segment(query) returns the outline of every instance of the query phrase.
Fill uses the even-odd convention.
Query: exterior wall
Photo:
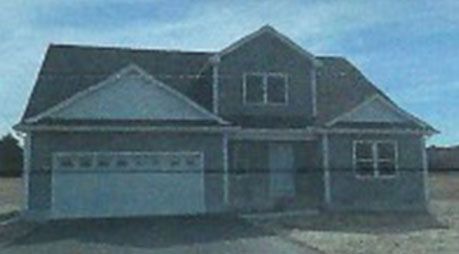
[[[219,67],[219,82],[218,86],[219,102],[219,114],[230,119],[235,116],[260,116],[283,117],[304,117],[308,119],[312,117],[312,91],[311,82],[312,62],[304,56],[288,46],[277,38],[269,33],[265,33],[255,38],[233,51],[222,57]],[[243,74],[249,72],[271,72],[284,73],[288,75],[288,105],[243,105]]]
[[[314,208],[318,207],[321,203],[323,192],[323,188],[322,179],[323,173],[319,167],[320,159],[318,155],[317,142],[287,142],[293,146],[294,157],[295,197],[289,200],[283,199],[272,199],[269,194],[270,192],[270,173],[268,153],[270,144],[274,143],[274,141],[230,141],[229,152],[229,170],[230,174],[229,181],[229,202],[232,210],[245,212],[256,211],[287,210]],[[235,168],[233,161],[235,157],[235,145],[242,146],[246,146],[250,154],[248,158],[253,160],[253,167],[242,173],[240,168]]]
[[[329,155],[331,199],[330,209],[343,210],[424,210],[426,205],[425,200],[422,154],[423,144],[421,136],[407,135],[337,135],[329,135]],[[386,178],[360,179],[355,176],[353,166],[353,156],[352,152],[353,140],[362,140],[392,140],[397,142],[398,146],[398,168],[397,175],[393,178]]]
[[[80,151],[84,152],[101,151],[199,151],[204,153],[205,183],[205,192],[206,207],[209,212],[215,212],[223,210],[223,169],[222,134],[174,133],[153,133],[149,132],[139,133],[119,133],[97,132],[88,133],[38,132],[33,135],[31,145],[32,149],[31,156],[31,172],[29,184],[29,200],[28,204],[31,212],[45,212],[49,210],[51,198],[51,161],[53,152],[63,152]]]

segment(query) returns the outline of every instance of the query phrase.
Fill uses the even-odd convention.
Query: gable
[[[168,120],[205,120],[220,121],[220,119],[191,101],[181,94],[145,73],[139,68],[135,66],[129,66],[101,83],[93,87],[78,94],[46,112],[37,118],[44,117],[54,119],[77,120]]]
[[[309,52],[304,49],[286,36],[280,33],[275,29],[268,25],[266,25],[254,32],[238,40],[222,50],[220,52],[213,56],[213,58],[220,58],[235,51],[244,46],[245,46],[255,40],[259,40],[263,38],[274,38],[278,42],[289,48],[297,53],[302,56],[311,61],[315,64],[319,64],[319,61],[315,59],[315,57]]]
[[[409,120],[388,106],[380,100],[373,100],[373,101],[361,107],[342,118],[341,118],[340,122],[375,122],[396,123],[406,122]]]
[[[327,123],[328,126],[331,126],[337,123],[366,123],[399,124],[414,124],[419,127],[425,128],[429,126],[423,122],[412,115],[406,112],[397,106],[380,95],[374,95],[363,102],[348,112],[343,114],[338,117]]]
[[[107,79],[110,75],[131,64],[135,64],[157,79],[176,90],[190,97],[194,91],[191,87],[194,77],[214,52],[200,52],[169,50],[120,48],[76,45],[50,45],[47,51],[22,119],[24,121],[43,112],[78,93],[87,89]]]

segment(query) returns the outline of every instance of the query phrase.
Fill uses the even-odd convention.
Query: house
[[[315,56],[270,26],[265,26],[217,52],[196,52],[59,45],[50,45],[23,117],[15,129],[25,134],[25,166],[26,214],[32,218],[108,217],[152,215],[184,215],[210,213],[242,213],[312,209],[337,211],[350,210],[423,210],[428,199],[425,138],[437,132],[433,127],[400,108],[347,60],[341,57]]]

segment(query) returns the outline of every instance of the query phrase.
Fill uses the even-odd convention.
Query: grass
[[[304,217],[292,217],[275,220],[257,221],[265,226],[280,232],[291,240],[313,247],[325,253],[356,254],[363,253],[367,254],[388,253],[414,253],[418,254],[437,253],[444,254],[459,253],[459,172],[451,173],[436,173],[431,175],[431,193],[430,214],[403,213],[385,214],[322,214]]]

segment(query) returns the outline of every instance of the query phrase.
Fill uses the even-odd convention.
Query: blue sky
[[[70,1],[48,0],[2,0],[0,7],[0,135],[7,133],[13,124],[17,123],[24,109],[46,49],[49,43],[59,43],[132,47],[137,48],[160,48],[194,50],[218,50],[265,24],[270,24],[312,53],[318,55],[338,55],[345,56],[362,70],[364,74],[397,102],[402,107],[435,126],[442,134],[430,138],[429,143],[444,145],[459,144],[459,108],[457,103],[459,90],[459,0],[422,1],[317,1],[230,1],[126,0],[90,0]]]

